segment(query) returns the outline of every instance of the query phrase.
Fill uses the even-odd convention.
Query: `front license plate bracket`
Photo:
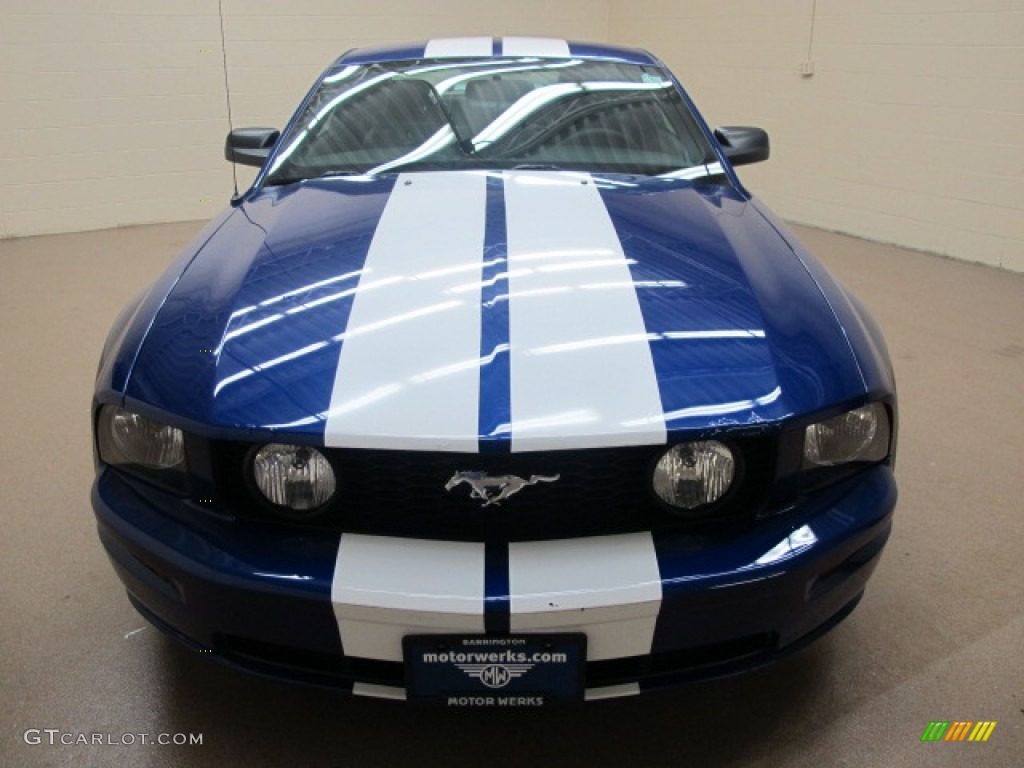
[[[503,636],[461,635],[413,635],[402,639],[408,701],[458,707],[533,707],[582,701],[583,695],[587,637],[581,633],[555,634],[526,634]]]

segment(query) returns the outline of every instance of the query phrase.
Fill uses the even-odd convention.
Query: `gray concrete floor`
[[[88,497],[92,470],[88,412],[94,371],[106,330],[120,307],[161,270],[200,225],[183,223],[0,242],[0,741],[0,766],[167,766],[584,765],[695,766],[1024,766],[1024,463],[1024,276],[802,228],[799,234],[873,309],[887,334],[900,386],[903,421],[897,470],[901,493],[895,532],[863,602],[849,619],[824,640],[775,667],[743,677],[564,711],[499,713],[426,711],[249,677],[185,652],[147,626],[129,605],[95,535]],[[24,743],[27,729],[56,729],[68,739],[81,734],[202,734],[202,746],[49,745]],[[997,720],[988,743],[920,743],[920,735],[930,720]]]

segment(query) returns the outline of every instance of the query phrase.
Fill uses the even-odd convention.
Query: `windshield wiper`
[[[431,99],[438,108],[451,130],[456,142],[456,145],[463,155],[469,155],[473,153],[473,148],[472,141],[462,137],[451,112],[448,108],[440,94],[436,89],[434,85],[425,80],[423,81],[427,86],[431,95]]]
[[[271,177],[265,182],[265,186],[272,186],[287,185],[309,180],[335,177],[358,176],[364,174],[359,171],[340,169],[327,171],[313,175],[306,175],[282,177]]]
[[[562,166],[554,164],[536,163],[521,163],[516,165],[512,166],[511,170],[527,170],[562,171],[567,169]]]

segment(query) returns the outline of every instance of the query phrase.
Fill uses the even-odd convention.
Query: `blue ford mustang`
[[[768,136],[752,127],[709,129],[669,70],[645,51],[556,40],[510,37],[443,39],[417,45],[351,51],[326,70],[283,131],[256,128],[233,130],[224,149],[231,160],[261,167],[255,181],[115,323],[102,355],[93,405],[97,475],[92,497],[101,540],[135,607],[151,622],[187,645],[241,668],[370,695],[459,706],[526,706],[633,694],[647,687],[733,673],[769,662],[825,633],[854,608],[888,538],[895,499],[896,394],[885,344],[871,316],[740,182],[732,166],[768,157]]]

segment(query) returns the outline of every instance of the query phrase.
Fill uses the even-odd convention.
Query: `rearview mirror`
[[[760,128],[747,126],[723,126],[715,130],[715,137],[719,142],[726,156],[734,166],[760,162],[768,159],[770,154],[770,144],[767,132]]]
[[[242,128],[233,130],[228,134],[225,144],[225,158],[231,162],[259,167],[263,164],[280,135],[278,130],[271,128],[257,128]]]

